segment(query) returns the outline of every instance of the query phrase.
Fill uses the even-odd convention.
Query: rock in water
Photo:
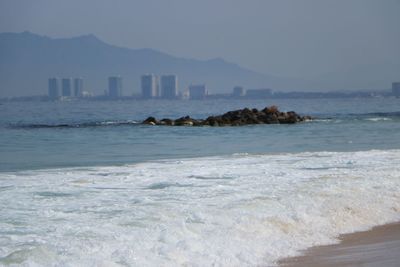
[[[180,126],[236,126],[256,124],[293,124],[298,122],[307,121],[313,119],[309,116],[299,116],[295,111],[281,112],[275,105],[270,107],[267,107],[262,110],[244,108],[239,110],[230,111],[224,114],[215,116],[211,116],[203,120],[194,119],[189,116],[182,117],[175,120],[165,118],[159,121],[153,117],[149,117],[141,123],[148,125],[157,125]]]
[[[142,122],[142,124],[152,125],[156,125],[160,123],[153,117],[148,117],[147,119]]]

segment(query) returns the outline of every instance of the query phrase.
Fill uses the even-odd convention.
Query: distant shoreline
[[[228,94],[226,95],[210,95],[203,99],[183,99],[178,97],[174,99],[152,98],[147,99],[140,96],[125,96],[117,98],[109,98],[105,96],[75,97],[52,99],[45,95],[24,96],[14,97],[4,97],[0,98],[0,102],[64,102],[87,101],[158,101],[206,101],[215,100],[238,101],[243,100],[247,101],[254,100],[288,99],[352,99],[363,98],[367,99],[380,98],[400,98],[386,92],[367,92],[335,94],[325,93],[317,93],[303,94],[299,92],[295,94],[286,93],[283,95],[264,98],[238,97],[233,97]]]

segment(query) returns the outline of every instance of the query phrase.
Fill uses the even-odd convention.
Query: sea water
[[[129,101],[91,102],[87,101],[4,103],[0,105],[0,265],[57,266],[273,266],[280,258],[295,255],[307,247],[337,242],[337,236],[400,220],[400,99],[371,99],[340,99],[237,101],[216,100],[204,101]],[[283,109],[316,116],[315,121],[292,125],[257,125],[237,127],[178,127],[146,126],[136,123],[149,116],[177,118],[186,115],[201,118],[244,107],[262,108],[274,104]]]

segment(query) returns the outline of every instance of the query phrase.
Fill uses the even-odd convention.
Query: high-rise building
[[[165,75],[161,77],[161,97],[167,99],[174,99],[177,97],[178,87],[178,79],[176,75]]]
[[[208,94],[208,92],[205,84],[201,84],[203,85],[190,85],[189,88],[189,93],[190,99],[197,100],[204,99]]]
[[[119,76],[113,76],[108,78],[108,94],[109,98],[118,98],[122,96],[122,78]]]
[[[141,76],[141,81],[142,97],[147,99],[152,98],[158,97],[159,95],[158,81],[158,77],[156,75],[152,74],[148,74]]]
[[[62,81],[62,96],[64,96],[68,97],[72,96],[72,79],[70,78],[63,78]]]
[[[50,99],[54,100],[60,97],[59,80],[58,78],[49,78],[48,81],[48,95]]]
[[[75,78],[74,81],[74,96],[77,97],[82,97],[83,95],[83,79],[81,78]]]
[[[243,97],[245,95],[245,91],[243,87],[239,86],[235,86],[233,89],[233,91],[232,96],[235,97]]]
[[[400,97],[400,82],[393,82],[392,85],[392,94],[397,97]]]

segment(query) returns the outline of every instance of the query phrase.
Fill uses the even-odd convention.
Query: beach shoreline
[[[344,234],[339,237],[341,243],[330,245],[318,246],[312,247],[303,251],[303,255],[284,259],[278,262],[278,266],[283,267],[323,267],[344,266],[348,267],[353,266],[365,266],[372,267],[376,266],[395,267],[400,266],[400,222],[375,227],[370,230],[348,234]]]

